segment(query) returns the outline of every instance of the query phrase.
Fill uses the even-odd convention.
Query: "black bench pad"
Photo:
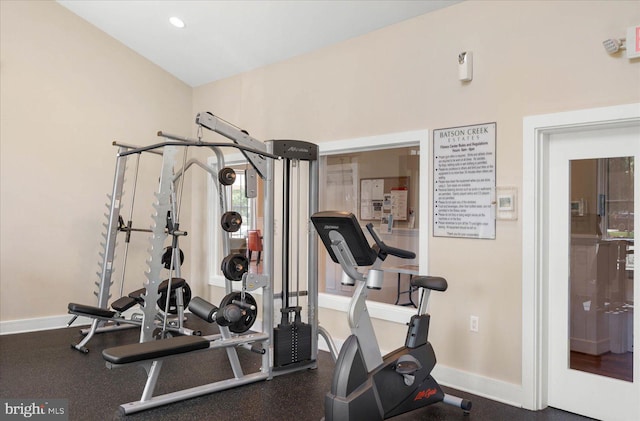
[[[146,288],[140,288],[140,289],[133,291],[128,294],[128,297],[134,300],[138,303],[143,303],[144,300],[143,300],[141,296],[146,292]]]
[[[185,283],[186,283],[185,279],[181,278],[172,278],[171,289],[172,291],[176,289],[184,287]],[[159,285],[158,290],[159,293],[166,293],[168,285],[168,280],[169,279],[165,280]]]
[[[151,360],[169,356],[208,348],[210,342],[206,339],[200,336],[178,336],[165,339],[120,346],[103,350],[102,354],[104,359],[108,362],[115,364],[124,364],[147,360]]]
[[[137,304],[137,301],[134,299],[126,296],[118,299],[111,304],[111,307],[115,310],[120,311],[118,312],[123,312],[127,310]]]
[[[427,288],[427,289],[439,291],[446,291],[448,285],[446,279],[441,277],[429,276],[414,276],[411,280],[411,286]]]
[[[98,307],[80,304],[74,303],[68,303],[68,309],[69,313],[75,314],[97,316],[95,317],[112,318],[116,314],[114,311],[108,310]]]
[[[129,293],[128,297],[137,301],[135,302],[141,303],[143,302],[142,295],[146,292],[146,288],[141,288]],[[173,291],[180,288],[184,287],[186,283],[185,279],[179,278],[172,278],[171,290]],[[158,287],[158,292],[161,294],[165,294],[167,290],[168,284],[168,280],[164,280]]]

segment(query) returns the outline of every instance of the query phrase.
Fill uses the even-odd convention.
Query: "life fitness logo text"
[[[437,390],[433,388],[429,388],[431,389],[422,390],[417,393],[414,399],[414,401],[422,400],[423,399],[427,399],[437,393]]]

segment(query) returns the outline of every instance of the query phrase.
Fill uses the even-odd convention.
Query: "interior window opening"
[[[321,157],[320,166],[320,209],[352,212],[355,215],[364,231],[367,224],[371,223],[380,237],[386,244],[415,252],[416,259],[402,259],[391,256],[386,259],[383,268],[385,272],[383,287],[379,290],[371,290],[368,299],[384,303],[415,307],[418,303],[418,292],[410,289],[409,281],[412,276],[419,274],[419,211],[420,149],[418,145],[411,147],[390,148],[358,152],[334,154]],[[320,291],[341,296],[352,296],[352,287],[341,285],[342,270],[339,264],[334,263],[326,253],[320,253],[319,260]],[[371,245],[373,240],[369,238]]]
[[[235,171],[236,177],[235,181],[227,191],[228,210],[239,213],[242,219],[242,223],[237,231],[229,232],[231,243],[231,252],[245,255],[249,255],[248,247],[250,234],[254,231],[260,229],[258,225],[258,210],[255,198],[246,198],[246,165],[229,166]]]

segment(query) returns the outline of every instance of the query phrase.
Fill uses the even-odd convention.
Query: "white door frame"
[[[523,248],[522,275],[522,407],[532,410],[540,410],[547,406],[548,335],[545,328],[547,320],[548,304],[544,279],[543,247],[546,241],[545,232],[542,222],[545,211],[545,170],[547,163],[549,138],[551,134],[562,132],[579,131],[608,127],[620,127],[632,124],[640,124],[640,103],[525,117],[523,121],[523,181],[522,204]]]

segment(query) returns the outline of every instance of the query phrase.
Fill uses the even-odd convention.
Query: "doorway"
[[[617,230],[615,217],[610,221],[614,226],[609,228],[598,217],[604,218],[607,197],[603,190],[603,169],[608,164],[617,165],[623,161],[635,164],[640,153],[640,103],[621,106],[529,117],[524,119],[523,251],[523,407],[536,410],[551,406],[601,419],[640,419],[639,359],[633,356],[633,348],[637,349],[639,317],[629,306],[638,301],[638,285],[627,268],[628,256],[633,250],[633,231]],[[631,355],[630,370],[623,369],[625,378],[588,368],[600,355]],[[596,168],[591,183],[596,192],[593,199],[572,185],[571,176],[576,178],[584,166]],[[632,213],[624,214],[626,219],[633,218],[633,226],[637,226],[638,204],[635,200]],[[599,270],[616,284],[607,286],[595,275]],[[636,170],[632,189],[635,199],[640,197]],[[600,333],[587,333],[586,326],[595,327]],[[580,361],[577,356],[593,357],[591,361]],[[606,158],[623,158],[617,162],[602,160]],[[630,298],[629,303],[613,300]],[[616,211],[618,220],[624,213]]]
[[[569,305],[570,368],[599,375],[633,382],[633,351],[634,277],[635,273],[634,220],[636,163],[633,156],[620,157],[580,159],[569,161],[570,187]]]
[[[635,161],[640,155],[640,130],[631,126],[602,129],[587,129],[550,135],[548,142],[548,166],[545,189],[548,194],[543,226],[548,230],[544,244],[544,260],[548,262],[543,277],[548,290],[548,405],[598,419],[624,420],[640,418],[637,402],[640,390],[633,378],[634,271],[626,268],[627,258],[633,253],[635,213],[634,186],[637,175],[634,170]]]

